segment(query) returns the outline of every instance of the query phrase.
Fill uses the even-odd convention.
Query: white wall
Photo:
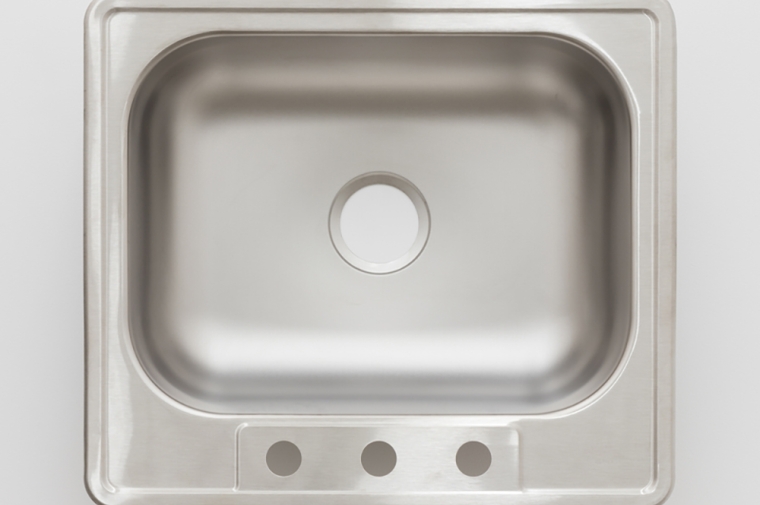
[[[678,261],[676,484],[669,505],[748,505],[760,503],[756,487],[760,474],[760,24],[760,3],[752,0],[672,0],[678,27],[679,60]]]
[[[88,0],[8,0],[0,13],[0,265],[0,504],[83,505],[90,503],[83,486],[82,159],[82,18]],[[668,505],[752,504],[760,501],[754,487],[760,471],[760,160],[760,3],[752,0],[673,0],[679,31],[679,249],[677,376],[677,485]]]

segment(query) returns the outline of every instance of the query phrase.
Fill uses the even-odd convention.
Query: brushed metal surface
[[[425,0],[283,0],[178,0],[98,0],[86,17],[86,255],[87,371],[86,484],[94,500],[106,504],[238,505],[252,501],[279,505],[649,504],[662,503],[672,486],[672,399],[675,251],[675,34],[671,8],[662,0]],[[361,233],[343,237],[342,212],[354,193],[377,183],[401,192],[410,231],[394,254],[362,255]]]
[[[153,380],[170,395],[191,406],[219,413],[533,413],[570,406],[600,387],[619,361],[631,327],[631,140],[629,110],[619,85],[601,62],[579,46],[555,38],[514,36],[258,36],[212,36],[186,44],[157,60],[136,92],[129,129],[130,323],[138,354]],[[349,268],[331,246],[328,219],[334,198],[348,181],[382,170],[412,181],[427,202],[430,216],[412,258],[425,249],[413,265],[383,277]]]

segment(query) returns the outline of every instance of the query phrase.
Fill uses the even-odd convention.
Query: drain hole
[[[279,441],[271,446],[268,451],[266,457],[266,462],[269,469],[275,474],[283,477],[292,475],[297,471],[301,464],[302,459],[300,451],[296,445],[287,441]]]
[[[406,194],[395,187],[384,184],[373,184],[359,189],[345,203],[340,218],[340,230],[347,247],[357,256],[363,260],[371,263],[384,264],[401,258],[413,247],[418,234],[419,218],[414,204]]]
[[[492,461],[492,457],[490,451],[484,444],[474,441],[463,444],[459,449],[456,456],[456,462],[457,466],[462,473],[471,477],[476,477],[484,474],[489,468]]]
[[[397,460],[395,450],[388,443],[380,441],[375,441],[366,446],[361,455],[361,462],[363,467],[369,474],[377,477],[381,477],[389,474],[395,467]]]

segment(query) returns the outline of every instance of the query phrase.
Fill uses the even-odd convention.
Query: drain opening
[[[288,441],[279,441],[270,447],[266,455],[266,462],[270,471],[276,475],[283,477],[293,475],[299,468],[302,461],[302,457],[300,451],[296,445]]]
[[[366,262],[380,264],[388,263],[404,256],[412,247],[418,234],[418,224],[419,218],[413,202],[403,191],[386,184],[372,184],[359,189],[345,203],[340,216],[340,232],[348,248],[358,257]]]
[[[389,474],[395,467],[397,460],[396,453],[392,446],[385,442],[379,441],[371,443],[364,448],[361,457],[361,463],[366,472],[376,477],[381,477]]]
[[[490,467],[492,461],[492,457],[489,449],[482,443],[476,441],[472,441],[464,444],[460,447],[456,455],[456,462],[457,466],[462,473],[471,477],[475,477],[483,475]]]
[[[338,191],[330,209],[328,226],[331,240],[339,256],[347,263],[357,269],[370,274],[386,274],[401,270],[416,260],[426,246],[430,230],[430,216],[426,201],[418,189],[408,180],[395,174],[384,172],[371,172],[352,179]]]

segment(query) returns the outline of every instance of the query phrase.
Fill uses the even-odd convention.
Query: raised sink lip
[[[633,177],[639,179],[640,135],[642,128],[651,128],[654,187],[646,188],[653,214],[651,224],[644,223],[645,233],[652,233],[652,269],[648,271],[653,296],[645,301],[652,305],[653,429],[656,436],[653,455],[657,464],[653,480],[639,499],[655,504],[666,498],[672,485],[673,359],[675,308],[675,27],[671,8],[666,0],[557,0],[477,0],[464,7],[456,0],[394,2],[321,0],[315,2],[263,0],[182,0],[170,3],[159,0],[97,0],[89,7],[85,22],[86,41],[85,58],[85,202],[86,422],[87,488],[94,500],[103,503],[115,503],[119,491],[101,471],[107,419],[104,409],[108,403],[110,353],[120,351],[131,365],[128,369],[161,401],[191,416],[211,419],[270,420],[274,423],[287,419],[299,419],[305,422],[362,417],[380,422],[403,418],[415,423],[432,416],[404,415],[330,415],[326,416],[227,414],[212,413],[188,407],[163,393],[145,374],[131,346],[111,351],[105,339],[114,332],[126,329],[109,326],[105,321],[110,310],[106,285],[111,281],[118,285],[121,265],[112,263],[105,240],[115,209],[106,202],[119,196],[107,190],[108,171],[115,171],[105,161],[107,130],[115,127],[103,124],[105,109],[114,106],[108,102],[106,69],[107,23],[112,14],[126,11],[203,12],[233,12],[352,13],[360,12],[441,13],[516,13],[524,16],[592,12],[637,12],[646,14],[655,26],[656,46],[648,64],[654,67],[652,98],[655,116],[642,119],[637,94],[623,76],[620,85],[627,101],[632,122]],[[540,414],[476,415],[439,415],[441,423],[490,423],[532,418],[561,419],[590,408],[611,391],[625,373],[639,341],[639,287],[642,224],[638,222],[638,194],[634,201],[634,239],[631,271],[633,292],[630,333],[620,361],[600,388],[584,400],[567,408]],[[502,31],[479,32],[466,35],[550,36],[581,45],[582,41],[550,32],[506,33]],[[614,59],[595,46],[591,54],[602,61],[617,81],[622,76]],[[269,33],[225,30],[193,34],[174,43],[181,44],[200,37],[220,35],[273,34]],[[142,77],[133,81],[127,106],[129,111]],[[390,31],[388,35],[413,35],[407,31]],[[449,34],[444,30],[427,32],[436,36]],[[582,502],[579,494],[578,503],[590,503],[588,494]],[[150,61],[160,61],[160,54]]]

